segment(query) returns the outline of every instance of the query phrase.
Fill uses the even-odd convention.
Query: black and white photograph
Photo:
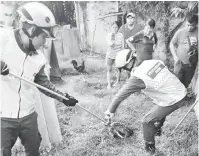
[[[199,151],[198,136],[199,119],[198,70],[198,1],[0,1],[0,55],[1,65],[0,88],[0,112],[1,156],[198,156]]]

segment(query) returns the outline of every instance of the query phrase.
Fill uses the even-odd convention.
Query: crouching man
[[[120,103],[133,93],[142,91],[152,99],[155,105],[145,116],[142,123],[143,127],[143,135],[145,143],[145,147],[146,151],[152,154],[155,153],[155,135],[161,135],[161,127],[162,127],[166,117],[177,109],[182,106],[181,100],[186,96],[186,90],[184,86],[175,75],[172,74],[164,64],[161,60],[153,60],[152,55],[147,54],[143,51],[140,50],[137,54],[138,63],[136,67],[131,71],[131,76],[124,86],[119,91],[113,99],[106,112],[105,119],[111,121]]]

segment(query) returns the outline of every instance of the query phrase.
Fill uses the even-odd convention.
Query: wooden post
[[[123,15],[123,13],[122,12],[118,12],[116,13],[112,13],[102,16],[97,17],[96,19],[101,19],[113,16]]]
[[[64,29],[63,27],[62,39],[63,37],[63,42],[64,56],[67,60],[68,59],[76,58],[80,56],[80,49],[78,41],[78,29],[75,28],[71,29]]]
[[[79,35],[79,38],[80,42],[79,40],[80,45],[80,49],[87,49],[87,42],[85,36],[86,36],[86,32],[84,24],[84,22],[86,19],[84,17],[84,10],[82,8],[81,2],[75,1],[74,2],[75,7],[76,21],[77,27]]]
[[[51,66],[50,71],[50,80],[55,80],[53,79],[60,80],[61,78],[61,71],[59,65],[58,59],[54,43],[52,40],[51,52],[50,61],[50,68]]]
[[[44,54],[47,60],[48,64],[49,66],[50,64],[50,73],[49,77],[50,75],[50,80],[55,80],[53,79],[60,80],[61,78],[61,71],[59,65],[58,59],[55,47],[54,42],[52,39],[48,39],[46,40],[46,44],[47,48],[44,50]]]
[[[96,29],[97,24],[97,20],[95,20],[95,23],[93,35],[91,42],[91,46],[90,55],[92,54],[93,50],[93,46],[94,40]]]

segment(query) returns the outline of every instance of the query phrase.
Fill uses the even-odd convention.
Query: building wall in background
[[[107,49],[107,44],[105,39],[108,32],[109,33],[110,32],[111,24],[115,21],[117,20],[117,16],[113,16],[102,19],[96,20],[97,17],[105,15],[114,12],[118,12],[118,2],[114,1],[113,2],[109,1],[103,1],[105,2],[100,1],[102,2],[75,2],[76,15],[77,25],[78,30],[79,28],[82,49],[88,49],[92,51],[90,52],[95,52],[103,54],[105,54]]]
[[[15,9],[11,6],[7,6],[4,4],[0,4],[0,25],[2,25],[8,27],[12,27],[13,25],[13,23],[14,19],[12,15],[13,15],[13,10]]]

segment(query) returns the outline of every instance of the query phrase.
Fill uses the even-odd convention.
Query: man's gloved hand
[[[114,114],[115,113],[112,113],[107,110],[105,113],[105,121],[106,121],[105,125],[107,125],[111,124],[111,119],[113,118]]]
[[[66,93],[65,97],[69,99],[67,100],[63,99],[63,103],[67,106],[75,106],[76,104],[77,102],[78,104],[78,100],[77,100],[73,97],[69,95]]]
[[[4,76],[9,74],[9,70],[7,64],[5,62],[1,61],[1,75],[5,75]]]

